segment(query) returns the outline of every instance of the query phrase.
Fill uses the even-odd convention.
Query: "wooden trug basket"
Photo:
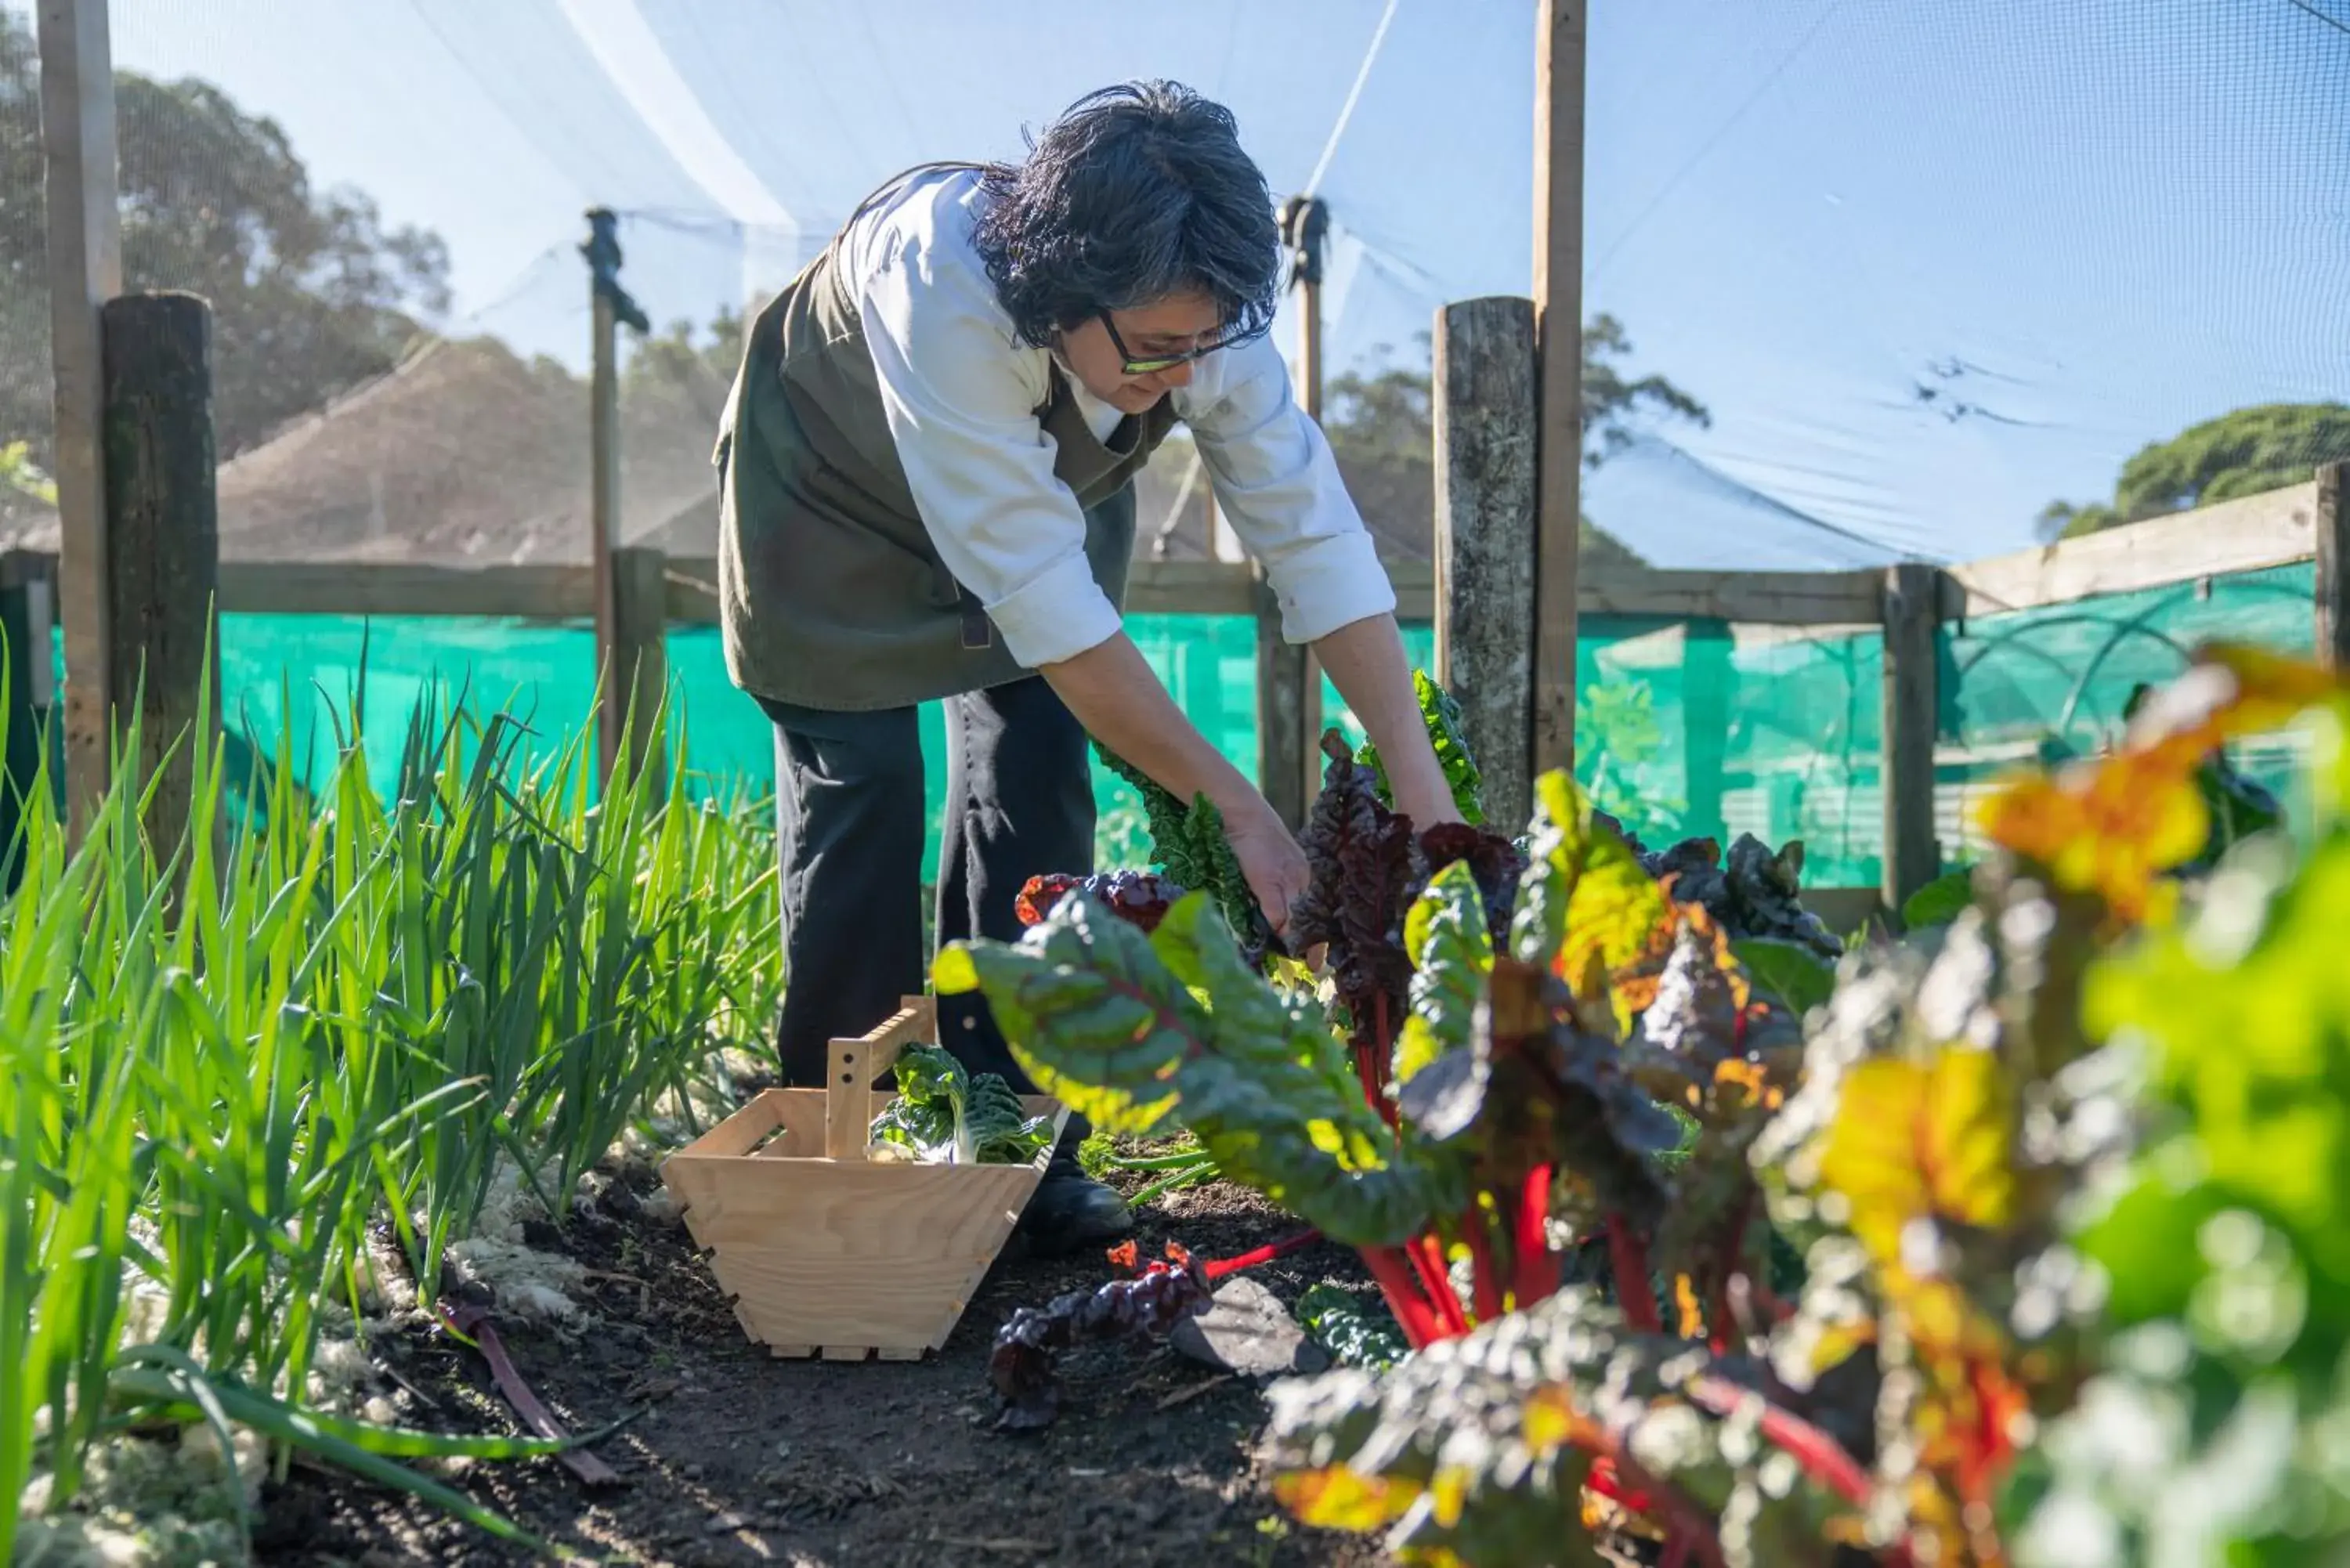
[[[943,1345],[1042,1179],[1051,1147],[1024,1166],[867,1161],[869,1123],[897,1096],[868,1087],[910,1044],[936,1043],[936,1007],[931,998],[913,997],[893,1017],[862,1038],[834,1040],[825,1089],[768,1089],[664,1163],[661,1176],[750,1338],[781,1357],[911,1360]],[[1069,1113],[1049,1097],[1024,1096],[1029,1116],[1050,1115],[1056,1138]]]

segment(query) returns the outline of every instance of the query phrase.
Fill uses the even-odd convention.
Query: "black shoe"
[[[1107,1246],[1132,1233],[1131,1213],[1124,1199],[1113,1189],[1085,1176],[1071,1149],[1057,1150],[1023,1214],[1017,1233],[1028,1256],[1058,1257],[1089,1246]]]

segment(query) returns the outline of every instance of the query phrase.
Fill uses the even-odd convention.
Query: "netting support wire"
[[[1320,155],[1299,195],[1301,200],[1311,201],[1316,193],[1336,156],[1337,151],[1399,8],[1399,0],[1388,0],[1357,73]]]

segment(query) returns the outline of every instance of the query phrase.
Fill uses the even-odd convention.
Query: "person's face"
[[[1196,364],[1191,360],[1145,374],[1129,374],[1126,362],[1189,353],[1214,339],[1222,322],[1215,303],[1204,294],[1180,294],[1149,305],[1107,313],[1108,326],[1100,314],[1061,334],[1062,356],[1070,372],[1089,393],[1126,413],[1139,414],[1155,405],[1169,390],[1189,384]]]

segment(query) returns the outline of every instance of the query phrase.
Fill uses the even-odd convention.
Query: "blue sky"
[[[1586,304],[1627,324],[1640,371],[1661,371],[1710,404],[1711,429],[1670,428],[1589,485],[1593,516],[1665,565],[1836,565],[1907,550],[1954,559],[2022,545],[2048,499],[2097,499],[2138,445],[2248,401],[2350,399],[2350,0],[1596,0],[1587,119]],[[457,297],[453,326],[577,361],[586,331],[579,213],[593,202],[626,212],[627,280],[659,321],[707,315],[741,290],[743,245],[728,210],[781,212],[811,244],[879,178],[920,159],[1017,153],[1020,133],[1089,87],[1139,74],[1180,78],[1230,104],[1276,192],[1298,190],[1321,156],[1386,0],[1197,0],[1180,7],[1045,0],[113,0],[117,62],[158,76],[200,75],[281,123],[321,184],[350,183],[450,242]],[[1534,6],[1530,0],[1401,0],[1321,188],[1341,233],[1329,291],[1334,364],[1410,346],[1443,299],[1530,290]]]

